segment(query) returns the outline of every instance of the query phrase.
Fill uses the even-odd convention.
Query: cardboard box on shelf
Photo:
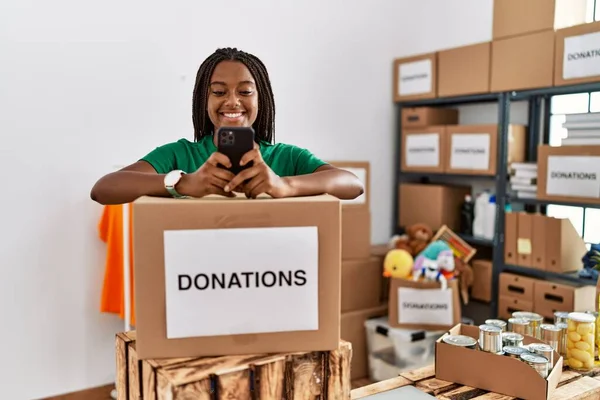
[[[403,58],[395,59],[393,65],[393,100],[396,102],[409,100],[426,99],[436,98],[437,94],[437,53],[430,53]]]
[[[531,240],[532,247],[531,258],[532,267],[541,270],[546,270],[546,248],[547,244],[546,223],[547,218],[544,214],[535,213],[531,214],[532,222],[532,230],[535,234],[532,233]]]
[[[497,39],[537,32],[539,31],[561,29],[567,27],[585,23],[587,11],[587,0],[495,0],[493,11],[493,39]]]
[[[438,97],[444,97],[488,93],[490,92],[490,84],[491,42],[486,42],[449,49],[438,52]]]
[[[563,358],[555,351],[553,355],[553,367],[546,380],[535,369],[518,359],[445,343],[442,336],[436,343],[435,368],[436,379],[457,383],[513,397],[536,400],[548,400],[557,386],[562,374]],[[448,335],[467,335],[479,341],[479,327],[459,324],[448,331]],[[540,340],[524,334],[524,345],[537,342]],[[494,372],[490,374],[490,367]]]
[[[403,183],[399,185],[399,218],[398,225],[405,227],[419,223],[423,223],[428,225],[435,231],[444,225],[454,231],[458,231],[460,227],[460,208],[467,194],[471,194],[471,188],[467,186],[427,184]]]
[[[332,196],[324,195],[300,198],[274,199],[264,196],[250,201],[244,197],[226,198],[215,196],[183,201],[175,199],[143,197],[133,203],[133,250],[134,254],[137,351],[140,359],[242,354],[335,350],[339,343],[341,255],[340,241],[340,201]]]
[[[496,175],[496,169],[498,134],[498,124],[488,125],[465,125],[447,126],[447,155],[443,158],[446,164],[444,170],[447,173],[479,175]],[[509,124],[508,139],[507,163],[522,162],[525,158],[526,136],[526,128],[522,125]]]
[[[499,318],[507,320],[512,317],[512,313],[519,311],[525,311],[532,312],[534,308],[533,305],[533,301],[528,301],[520,299],[515,297],[500,295],[498,301],[498,314]]]
[[[494,40],[492,44],[491,77],[491,91],[496,92],[540,88],[553,86],[554,68],[554,30],[549,30],[541,32],[503,39]]]
[[[365,324],[366,320],[387,315],[388,309],[387,304],[383,304],[375,307],[344,313],[341,316],[341,338],[346,341],[350,342],[352,346],[351,375],[352,380],[369,377],[368,357],[367,342]]]
[[[506,264],[517,265],[517,231],[518,227],[517,214],[516,212],[505,212],[505,242],[504,259]]]
[[[537,198],[544,200],[551,200],[565,202],[574,202],[592,204],[600,204],[600,146],[596,145],[578,146],[563,146],[555,147],[548,145],[539,145],[538,150],[538,157],[537,166],[538,170],[537,187]]]
[[[402,144],[401,145],[403,155],[400,158],[400,169],[405,172],[427,172],[444,173],[446,140],[446,126],[439,125],[422,128],[407,129],[403,129],[401,135]]]
[[[341,295],[341,313],[347,312],[375,307],[381,304],[382,294],[381,295],[383,274],[383,269],[379,258],[375,257],[371,257],[366,259],[348,260],[342,261]]]
[[[516,274],[502,272],[499,276],[499,284],[498,291],[499,295],[511,298],[516,298],[520,300],[532,303],[534,299],[534,293],[535,279],[518,275]]]
[[[582,258],[588,250],[585,243],[573,225],[570,219],[566,218],[559,218],[545,217],[545,234],[546,239],[545,256],[545,266],[547,271],[559,273],[580,271],[583,267]]]
[[[590,82],[597,82],[600,78],[600,55],[598,55],[598,49],[600,49],[600,21],[579,25],[564,29],[558,30],[555,35],[555,44],[556,48],[555,52],[554,81],[555,86],[569,85]]]
[[[517,256],[516,265],[527,267],[533,267],[532,258],[532,247],[533,227],[533,219],[532,214],[524,212],[517,212]]]
[[[471,289],[471,298],[484,302],[491,302],[492,298],[492,262],[489,260],[475,260],[471,262],[474,275],[472,288]]]
[[[402,129],[423,128],[432,126],[457,124],[459,120],[459,112],[457,109],[436,107],[403,107],[401,113]]]
[[[595,286],[582,286],[578,287],[572,285],[536,280],[534,294],[534,306],[533,311],[550,320],[554,319],[554,312],[558,311],[575,312],[595,311],[595,294],[596,290]]]

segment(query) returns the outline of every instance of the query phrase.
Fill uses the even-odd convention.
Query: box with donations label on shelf
[[[244,197],[229,198],[210,196],[200,199],[174,199],[143,197],[133,202],[133,248],[137,343],[137,352],[140,359],[308,351],[328,351],[337,348],[340,337],[340,276],[341,266],[340,233],[341,202],[333,196],[324,195],[299,198],[275,199],[265,196],[251,200]]]

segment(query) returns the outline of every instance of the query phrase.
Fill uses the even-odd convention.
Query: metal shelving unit
[[[486,179],[495,181],[496,207],[495,239],[491,240],[464,235],[460,236],[471,245],[492,246],[492,299],[490,312],[493,317],[497,315],[498,282],[500,273],[506,271],[547,280],[568,282],[585,285],[596,285],[595,280],[579,278],[576,274],[563,274],[504,264],[504,247],[505,211],[507,202],[532,206],[544,206],[552,204],[600,208],[600,204],[596,205],[576,202],[561,202],[520,198],[509,198],[507,189],[508,181],[507,149],[508,129],[510,121],[510,106],[512,101],[529,101],[528,144],[526,151],[526,159],[533,162],[537,161],[537,146],[541,143],[548,143],[549,139],[550,96],[583,92],[600,91],[600,82],[576,85],[507,92],[401,102],[396,103],[396,115],[397,127],[395,161],[396,174],[394,194],[392,233],[402,233],[402,229],[398,226],[399,216],[399,194],[396,186],[405,181],[436,182],[446,182],[459,179],[477,180]],[[458,106],[476,103],[498,103],[498,134],[496,176],[441,174],[437,173],[401,172],[400,167],[400,158],[402,154],[402,142],[401,138],[402,126],[401,118],[402,108],[423,106],[432,107]]]

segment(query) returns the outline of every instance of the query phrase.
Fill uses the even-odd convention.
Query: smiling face
[[[251,127],[257,119],[258,111],[258,99],[257,86],[254,78],[248,69],[242,62],[234,61],[223,61],[217,64],[211,77],[208,92],[207,111],[210,119],[214,126],[215,134],[221,126]]]

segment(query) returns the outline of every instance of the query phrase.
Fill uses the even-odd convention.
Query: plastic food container
[[[595,326],[596,322],[594,316],[590,314],[578,312],[571,312],[568,317],[567,340],[567,363],[570,368],[582,371],[588,371],[592,369],[594,365],[595,345]]]

